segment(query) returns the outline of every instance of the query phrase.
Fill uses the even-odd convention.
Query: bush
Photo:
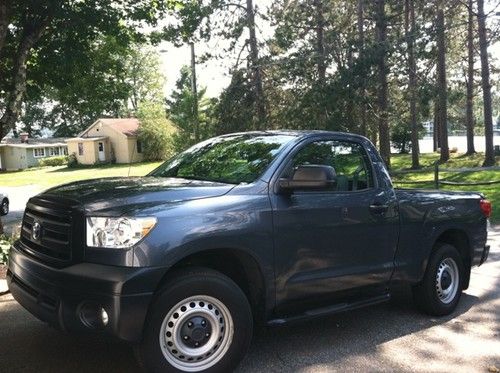
[[[75,168],[78,166],[78,162],[77,157],[75,153],[73,153],[68,156],[67,165],[68,168]]]
[[[7,262],[10,249],[11,245],[15,242],[15,238],[10,238],[4,235],[0,235],[0,264],[4,264]]]
[[[66,156],[55,156],[51,157],[40,159],[38,163],[40,167],[53,166],[59,166],[66,165],[68,162],[68,157]]]
[[[140,122],[138,138],[143,145],[143,152],[145,160],[166,160],[174,154],[173,136],[176,132],[175,126],[166,117],[165,111],[161,105],[147,102],[143,102],[140,106],[137,115]]]

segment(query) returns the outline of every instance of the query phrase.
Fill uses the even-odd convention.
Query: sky
[[[207,97],[217,97],[223,89],[229,85],[230,81],[230,77],[228,71],[231,66],[231,62],[235,60],[233,55],[226,58],[217,60],[213,59],[201,64],[197,64],[197,71],[198,87],[207,87]],[[165,42],[156,47],[161,57],[163,73],[166,77],[165,92],[168,97],[175,87],[175,84],[180,75],[180,70],[183,65],[190,65],[190,59],[191,53],[188,45],[178,48],[169,43]],[[261,28],[257,31],[259,40],[268,39],[272,34],[272,28],[261,19],[256,19]],[[195,46],[197,55],[201,54],[215,48],[220,45],[218,41],[214,41],[208,45],[204,43],[199,43]],[[493,58],[493,60],[500,61],[500,43],[489,46],[489,52]],[[268,0],[254,0],[256,6],[264,13],[272,2]],[[494,7],[498,7],[499,3],[496,1],[487,1],[485,5],[485,12],[487,13]]]

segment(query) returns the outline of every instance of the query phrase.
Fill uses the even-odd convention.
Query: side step
[[[341,312],[355,309],[390,301],[390,293],[385,294],[350,303],[341,303],[307,311],[305,313],[284,318],[272,319],[267,322],[267,326],[279,326],[291,323],[329,315]]]

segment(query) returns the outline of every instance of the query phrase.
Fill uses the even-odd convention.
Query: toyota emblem
[[[42,231],[42,227],[40,223],[37,221],[36,220],[33,224],[32,229],[32,238],[35,240],[39,240],[41,236]]]

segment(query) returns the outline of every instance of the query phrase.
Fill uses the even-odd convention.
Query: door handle
[[[384,204],[380,204],[374,203],[369,206],[371,212],[377,214],[382,214],[386,212],[388,210],[389,206],[390,205]]]

